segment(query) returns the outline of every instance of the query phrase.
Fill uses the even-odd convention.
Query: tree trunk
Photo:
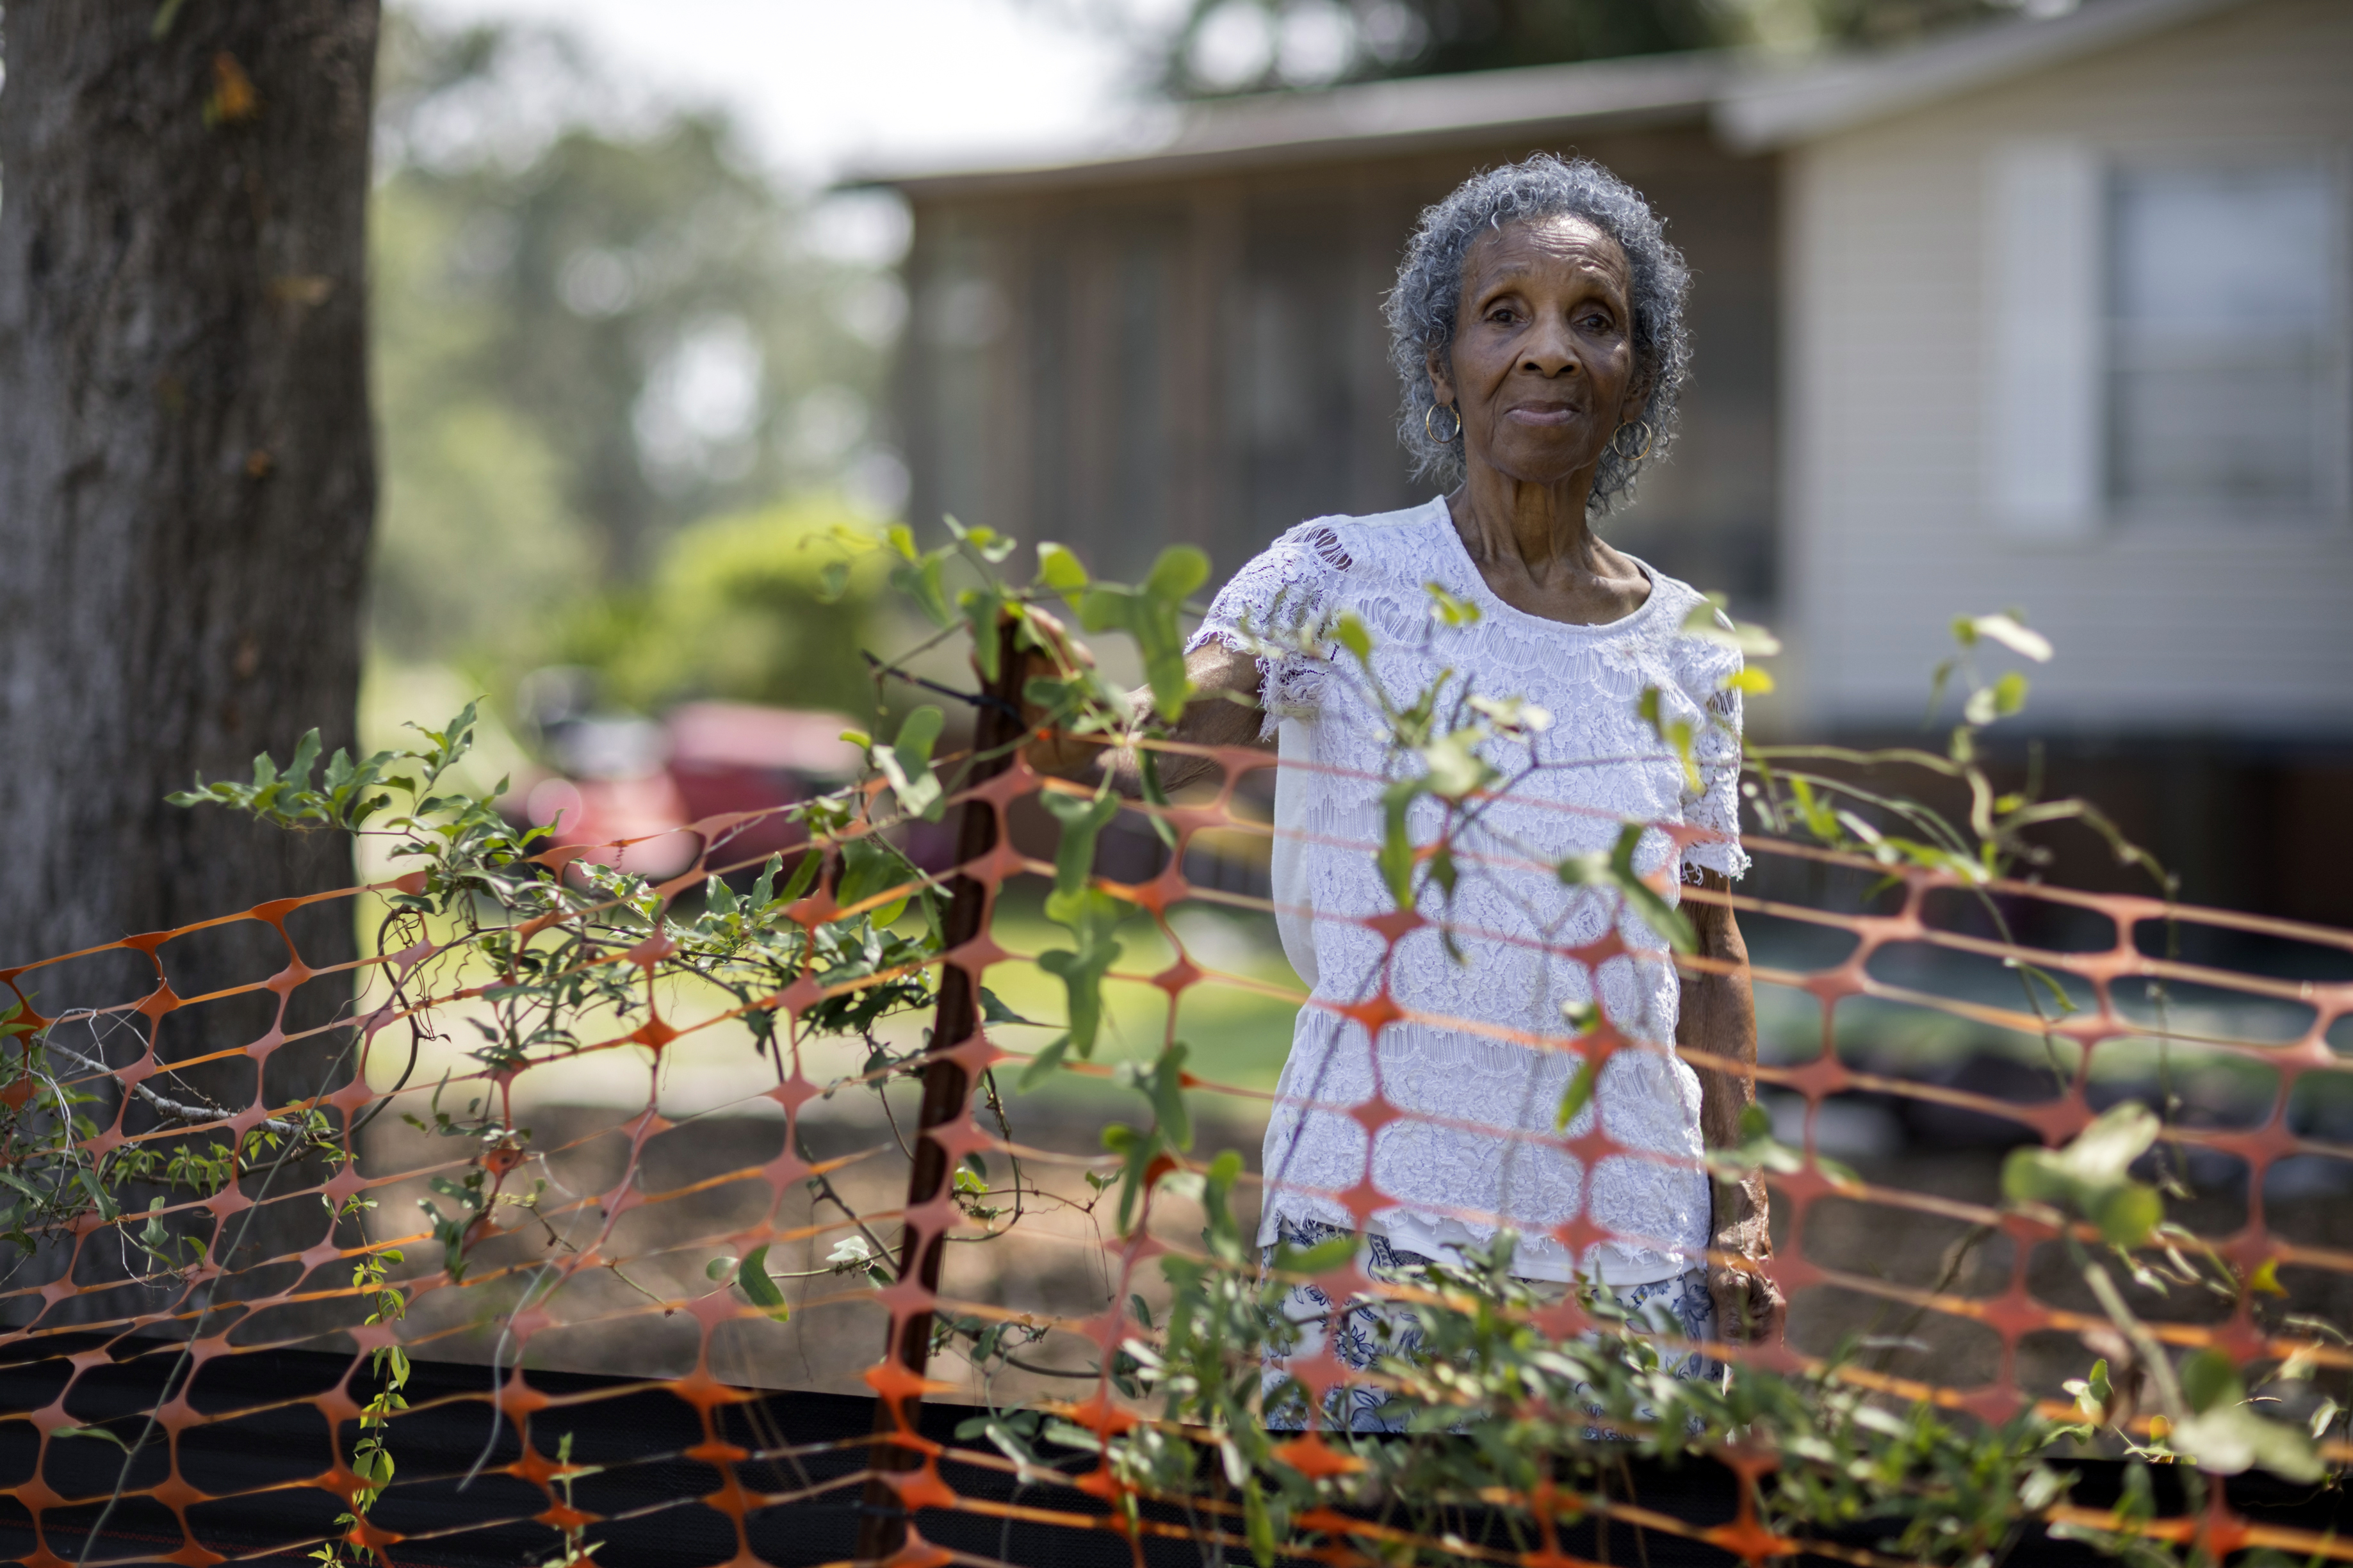
[[[11,965],[350,882],[349,847],[338,834],[292,835],[164,802],[197,775],[244,774],[259,750],[284,757],[312,725],[329,751],[354,741],[363,574],[376,489],[366,385],[364,229],[376,0],[7,0],[0,132],[0,965]],[[287,965],[286,945],[267,924],[244,922],[165,942],[156,954],[180,998],[266,980]],[[263,1087],[250,1058],[211,1065],[183,1080],[230,1107],[316,1092],[347,1042],[332,1035],[270,1057]],[[121,951],[23,976],[41,1013],[122,1003],[153,988],[153,966]],[[185,1008],[160,1020],[160,1061],[248,1045],[268,1030],[277,1000],[268,993]],[[288,933],[314,971],[354,957],[353,908],[340,900],[299,912]],[[289,1030],[349,1009],[351,980],[337,974],[300,987]],[[137,1030],[89,1023],[59,1037],[121,1067],[142,1054]],[[315,1240],[325,1218],[314,1196],[302,1225]]]

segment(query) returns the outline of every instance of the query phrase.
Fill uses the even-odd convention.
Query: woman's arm
[[[1262,715],[1257,701],[1261,675],[1257,658],[1211,641],[1188,655],[1186,670],[1196,693],[1173,728],[1171,739],[1203,746],[1259,745]],[[1113,788],[1131,798],[1142,793],[1135,751],[1091,737],[1069,737],[1052,733],[1038,735],[1024,747],[1024,758],[1039,773],[1095,784],[1109,765]],[[1157,768],[1163,787],[1173,791],[1198,778],[1219,771],[1213,758],[1161,752]],[[1051,679],[1060,674],[1047,654],[1031,654],[1031,675]],[[1148,688],[1130,694],[1139,713],[1149,719],[1152,699]],[[1041,711],[1024,702],[1025,719],[1035,731],[1041,720]]]
[[[1683,978],[1677,1037],[1680,1048],[1755,1067],[1757,1046],[1755,1015],[1745,943],[1729,904],[1687,900],[1682,907],[1695,933],[1698,955],[1712,962],[1707,971],[1686,973]],[[1719,1335],[1728,1342],[1775,1340],[1782,1331],[1788,1305],[1778,1287],[1763,1274],[1712,1261],[1708,1268],[1708,1284],[1717,1310]],[[1761,1176],[1754,1172],[1736,1184],[1712,1180],[1711,1251],[1760,1260],[1770,1257],[1768,1194]],[[1713,1150],[1737,1144],[1741,1114],[1755,1099],[1754,1078],[1694,1064],[1702,1087],[1701,1123],[1704,1143]],[[1728,882],[1716,872],[1702,871],[1700,886],[1715,893],[1728,892]]]

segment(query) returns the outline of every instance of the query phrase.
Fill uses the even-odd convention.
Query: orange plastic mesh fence
[[[534,1521],[552,1560],[621,1515],[596,1500],[636,1467],[635,1512],[723,1520],[736,1562],[761,1561],[762,1521],[856,1500],[872,1479],[857,1431],[808,1439],[763,1388],[1048,1405],[1069,1426],[1113,1436],[1159,1417],[1112,1382],[1115,1352],[1151,1337],[1160,1255],[1198,1250],[1199,1212],[1176,1189],[1152,1194],[1124,1236],[1099,1127],[1139,1103],[1116,1068],[1182,1037],[1196,1046],[1183,1086],[1202,1137],[1155,1180],[1230,1142],[1254,1154],[1300,989],[1272,943],[1273,905],[1249,876],[1272,833],[1250,803],[1271,756],[1216,752],[1223,787],[1170,808],[1124,805],[1134,850],[1160,816],[1177,842],[1142,881],[1094,879],[1134,916],[1109,977],[1104,1059],[1067,1062],[1044,1088],[1018,1097],[987,1069],[1031,1056],[1055,1031],[1010,1019],[1052,1008],[1060,990],[1036,973],[1038,886],[1055,868],[1025,855],[1017,806],[1057,784],[1016,763],[949,803],[981,820],[957,873],[980,918],[944,961],[1004,1005],[952,1050],[967,1083],[927,1131],[902,1089],[874,1090],[923,1040],[913,1016],[871,1034],[817,1037],[803,1018],[824,1001],[906,978],[885,970],[828,989],[807,976],[744,1009],[655,976],[667,947],[658,933],[620,961],[642,1000],[613,1030],[499,1068],[464,1054],[495,972],[432,936],[345,970],[309,968],[285,925],[305,903],[356,910],[398,883],[248,910],[285,942],[283,967],[234,993],[175,994],[174,953],[206,927],[125,938],[146,979],[61,1022],[34,1011],[62,958],[0,972],[35,1022],[77,1054],[47,1058],[96,1114],[83,1152],[241,1136],[305,1108],[259,1095],[223,1118],[158,1116],[153,1097],[196,1066],[325,1041],[350,1069],[315,1099],[323,1146],[280,1163],[262,1143],[216,1194],[82,1220],[22,1258],[1,1296],[8,1376],[54,1396],[0,1415],[0,1431],[27,1438],[6,1482],[34,1564],[375,1552],[395,1564],[464,1560],[469,1534]],[[1795,1159],[1767,1168],[1778,1247],[1763,1268],[1794,1303],[1786,1343],[1710,1343],[1711,1355],[1790,1373],[1820,1367],[1841,1335],[1872,1334],[1838,1377],[1997,1423],[2035,1405],[2058,1417],[2110,1322],[2053,1247],[2063,1220],[2000,1200],[1990,1151],[2021,1140],[2063,1146],[2119,1097],[2173,1097],[2163,1155],[2196,1194],[2175,1211],[2239,1281],[2234,1300],[2187,1287],[2135,1296],[2151,1334],[2175,1351],[2216,1346],[2239,1363],[2293,1356],[2337,1379],[2353,1359],[2320,1321],[2343,1322],[2353,1250],[2337,1234],[2353,1148],[2316,1136],[2338,1122],[2353,934],[2148,900],[1959,879],[1776,839],[1750,838],[1761,872],[1729,900],[1749,928],[1766,1052],[1755,1078]],[[881,1473],[910,1515],[900,1562],[992,1561],[931,1544],[959,1512],[1036,1542],[1064,1528],[1103,1540],[1243,1542],[1239,1508],[1128,1510],[1121,1474],[1084,1452],[1060,1469],[1021,1467],[983,1437],[944,1442],[902,1425]],[[308,1435],[253,1494],[316,1493],[333,1513],[385,1479],[354,1455],[372,1432],[394,1465],[372,1510],[261,1547],[227,1527],[237,1500],[190,1462],[207,1426],[279,1410]],[[1793,1549],[1761,1526],[1744,1489],[1734,1519],[1694,1522],[1620,1498],[1517,1498],[1544,1521],[1542,1540],[1458,1548],[1482,1560],[1566,1563],[1550,1521],[1598,1513],[1753,1561]],[[204,1391],[216,1363],[306,1346],[338,1356],[339,1380],[228,1409]],[[943,1355],[923,1378],[886,1353],[929,1317],[1021,1344],[986,1388]],[[2152,1536],[2353,1557],[2333,1539],[2241,1520],[2218,1487],[2200,1516],[2144,1522]],[[370,1426],[374,1353],[389,1347],[477,1370]],[[2160,931],[2188,928],[2276,943],[2326,980],[2164,957]],[[177,1059],[178,1020],[246,994],[273,997],[277,1021],[248,1045]],[[652,1390],[674,1399],[691,1430],[627,1419],[590,1468],[565,1436]],[[695,825],[696,861],[659,886],[668,899],[741,866],[741,816]],[[187,1370],[137,1411],[93,1405],[91,1392],[125,1360],[184,1358]],[[1366,1032],[1407,1020],[1554,1050],[1567,1043],[1404,1010],[1386,987],[1339,1010]],[[1300,1524],[1333,1562],[1394,1548],[1395,1526],[1332,1512]],[[415,1202],[477,1178],[460,1276]],[[789,910],[810,932],[893,903],[908,886],[838,902],[830,872]],[[889,1278],[900,1233],[951,1238],[939,1286]],[[1981,890],[2055,945],[2031,948],[1976,933],[1963,912]],[[927,1141],[936,1168],[989,1172],[907,1206],[909,1149]],[[360,998],[335,1024],[293,1027],[287,1005],[310,987]],[[402,1515],[403,1493],[449,1498],[480,1462],[474,1515]],[[431,1419],[461,1420],[488,1462],[407,1438]],[[1310,1476],[1347,1467],[1336,1447],[1309,1434],[1281,1451]],[[154,1223],[203,1242],[159,1261],[125,1239]],[[2054,976],[2074,1010],[2025,1000],[2014,960]],[[1362,1220],[1391,1201],[1367,1171],[1336,1198]],[[1380,1100],[1341,1108],[1370,1131],[1420,1113]],[[1621,1149],[1600,1124],[1563,1142],[1586,1164]],[[110,1491],[57,1485],[61,1453],[111,1478]],[[1333,1292],[1398,1292],[1349,1265],[1320,1281]],[[1328,1355],[1294,1370],[1318,1392],[1355,1374]],[[780,1277],[776,1304],[744,1294],[744,1258]],[[1576,1333],[1587,1321],[1573,1298],[1538,1314],[1547,1332]],[[401,1295],[394,1312],[353,1270],[375,1258]],[[1736,1445],[1721,1454],[1752,1481],[1776,1457]],[[1552,960],[1593,967],[1619,950],[1616,936]],[[1577,1247],[1610,1233],[1583,1215],[1557,1233]],[[1419,917],[1367,920],[1393,948]],[[772,1048],[754,1044],[744,1013],[776,1016]],[[1579,1049],[1633,1049],[1603,1024]]]

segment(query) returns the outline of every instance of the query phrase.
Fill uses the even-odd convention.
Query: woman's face
[[[1630,310],[1630,268],[1620,245],[1598,226],[1574,216],[1561,216],[1511,224],[1480,237],[1464,256],[1456,335],[1446,353],[1431,353],[1429,364],[1440,405],[1451,403],[1461,416],[1466,458],[1522,482],[1556,485],[1595,465],[1627,414],[1641,404]]]

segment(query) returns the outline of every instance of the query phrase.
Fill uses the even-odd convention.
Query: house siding
[[[2003,532],[1989,503],[1985,451],[1989,370],[1987,171],[2000,147],[2023,138],[2075,138],[2121,158],[2273,150],[2324,154],[2342,172],[2353,121],[2353,7],[2337,0],[2263,0],[2103,54],[1803,145],[1787,153],[1784,193],[1787,445],[1783,591],[1792,647],[1785,721],[1814,733],[1917,721],[1929,668],[1949,649],[1949,617],[2016,605],[2058,646],[2058,659],[2034,675],[2033,722],[2073,735],[2224,735],[2295,742],[2353,740],[2353,530],[2340,506],[2295,521],[2211,514],[2102,521],[2081,541],[2024,541]]]

